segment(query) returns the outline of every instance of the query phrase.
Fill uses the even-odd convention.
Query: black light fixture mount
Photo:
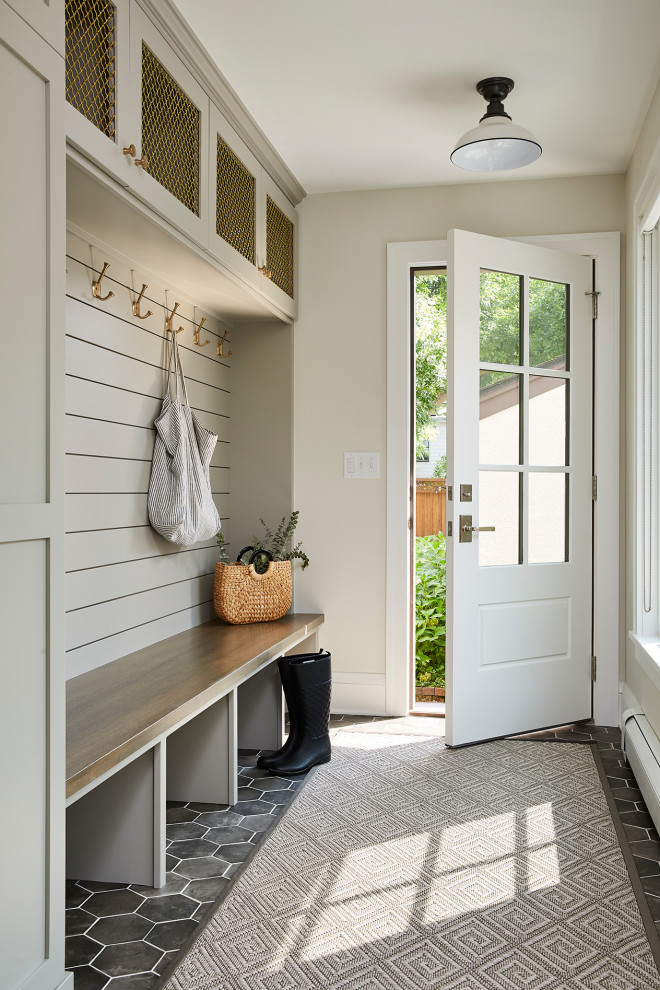
[[[509,94],[514,89],[514,81],[507,77],[496,76],[482,80],[477,84],[476,89],[488,103],[487,111],[481,119],[482,121],[488,117],[493,116],[504,116],[511,120],[511,116],[506,113],[503,102]]]

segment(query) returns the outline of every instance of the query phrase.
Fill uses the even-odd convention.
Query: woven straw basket
[[[291,606],[292,586],[291,561],[269,562],[268,570],[264,574],[257,573],[253,565],[217,563],[216,568],[214,586],[214,605],[217,615],[222,619],[233,624],[244,624],[256,622],[277,620],[283,616]]]

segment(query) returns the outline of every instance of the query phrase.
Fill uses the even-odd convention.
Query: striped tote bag
[[[220,519],[211,493],[209,466],[218,438],[216,434],[202,426],[190,408],[176,335],[174,331],[167,343],[166,368],[166,381],[161,411],[154,424],[156,431],[148,497],[148,513],[150,525],[169,542],[185,547],[212,538],[220,529]]]

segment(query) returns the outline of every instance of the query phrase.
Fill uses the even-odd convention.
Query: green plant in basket
[[[248,564],[253,557],[253,566],[258,573],[264,573],[268,570],[269,554],[273,561],[300,560],[304,570],[309,564],[309,559],[302,549],[302,541],[291,547],[293,535],[297,525],[299,516],[299,510],[295,510],[288,519],[283,516],[278,527],[274,532],[263,519],[259,520],[264,528],[264,533],[260,536],[254,535],[252,545],[243,549],[237,563]],[[218,532],[217,537],[217,542],[219,549],[219,560],[223,563],[231,563],[227,550],[227,545],[223,532]],[[264,551],[263,555],[259,556],[259,551]]]
[[[416,655],[416,685],[445,687],[446,582],[446,556],[445,536],[441,533],[416,539],[415,574],[415,633]]]

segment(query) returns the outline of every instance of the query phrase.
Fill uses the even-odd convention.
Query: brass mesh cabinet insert
[[[115,7],[106,0],[66,0],[65,12],[66,60],[66,99],[78,111],[108,137],[115,140]]]
[[[200,111],[158,60],[143,41],[142,46],[142,153],[148,160],[148,173],[195,215],[200,216]]]
[[[217,140],[216,218],[216,232],[250,262],[255,265],[255,196],[256,180],[249,170],[218,133]]]
[[[274,201],[268,195],[266,214],[266,244],[267,264],[273,283],[294,299],[294,225],[284,212],[280,209]]]

